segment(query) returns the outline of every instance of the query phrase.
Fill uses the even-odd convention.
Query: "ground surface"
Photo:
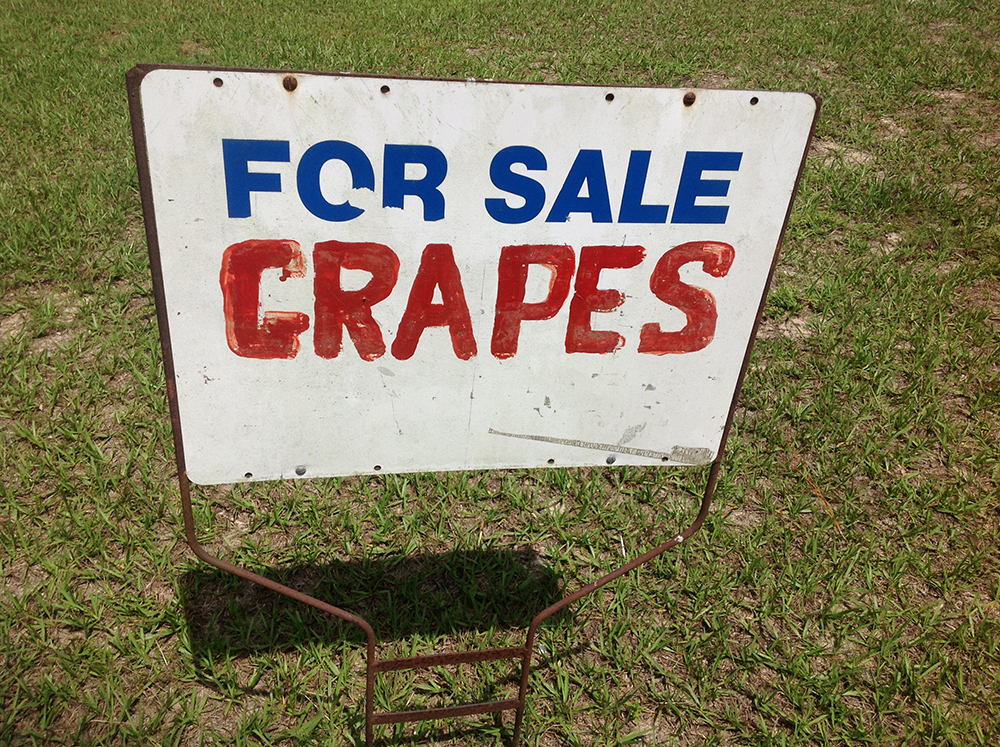
[[[196,563],[182,541],[172,446],[125,101],[124,72],[140,61],[565,82],[810,90],[825,103],[737,416],[714,511],[696,539],[547,624],[542,631],[525,734],[528,744],[996,744],[1000,739],[1000,618],[998,458],[1000,435],[1000,25],[992,5],[951,2],[535,3],[531,11],[504,2],[186,3],[14,3],[0,17],[0,494],[0,744],[358,744],[363,651],[355,633]],[[511,642],[538,606],[687,523],[705,474],[599,469],[315,481],[299,491],[278,485],[226,486],[198,494],[198,517],[210,549],[382,620],[386,651],[425,651]],[[509,693],[516,676],[501,666],[400,677],[392,696],[395,707],[434,701],[448,688],[460,699]],[[497,744],[510,728],[487,718],[385,732],[389,744]]]

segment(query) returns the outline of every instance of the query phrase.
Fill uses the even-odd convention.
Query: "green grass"
[[[825,102],[735,424],[713,514],[696,538],[546,623],[541,634],[524,729],[528,745],[793,744],[990,745],[1000,741],[1000,259],[1000,24],[990,3],[938,2],[544,2],[531,9],[509,2],[41,3],[12,1],[0,17],[0,453],[0,744],[360,744],[364,652],[356,631],[197,563],[182,540],[172,445],[125,101],[124,72],[140,61],[607,84],[754,87],[816,91]],[[691,515],[705,473],[611,469],[402,476],[202,489],[196,509],[210,549],[293,585],[349,604],[376,621],[386,655],[518,643],[525,620],[548,601],[682,527]],[[379,708],[503,697],[515,687],[516,672],[501,663],[408,673],[379,682]],[[384,730],[391,743],[497,744],[509,734],[509,722],[483,718]]]

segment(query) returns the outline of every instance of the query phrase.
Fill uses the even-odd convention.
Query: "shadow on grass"
[[[263,575],[366,619],[373,627],[379,642],[422,636],[432,637],[470,630],[525,629],[535,615],[561,596],[557,577],[531,549],[514,550],[459,550],[437,555],[390,556],[316,565],[285,566],[258,571]],[[221,655],[239,655],[262,651],[293,650],[309,643],[364,642],[364,635],[358,627],[206,564],[181,576],[180,591],[196,668]]]

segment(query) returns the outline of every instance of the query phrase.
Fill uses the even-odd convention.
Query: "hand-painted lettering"
[[[521,322],[527,320],[546,320],[555,316],[567,298],[575,266],[575,256],[571,247],[566,245],[518,245],[503,247],[498,264],[498,288],[491,351],[494,356],[501,359],[509,358],[517,352]],[[529,264],[541,265],[552,273],[547,296],[540,302],[524,303]]]
[[[315,244],[314,264],[315,316],[314,343],[317,355],[329,359],[337,357],[342,349],[343,330],[345,326],[361,358],[367,361],[375,360],[384,354],[385,348],[380,327],[371,314],[371,308],[388,297],[396,284],[400,260],[390,248],[381,244],[328,241]],[[348,291],[342,288],[341,269],[361,270],[371,273],[372,277],[361,290]]]
[[[620,348],[625,342],[624,337],[616,332],[592,329],[590,314],[597,312],[610,312],[622,305],[625,296],[619,290],[597,288],[602,269],[619,268],[626,269],[641,264],[646,251],[640,246],[584,246],[581,251],[573,298],[570,303],[568,324],[565,343],[566,353],[610,353]]]
[[[223,254],[220,283],[222,289],[227,341],[231,351],[242,357],[265,359],[290,359],[295,357],[300,348],[299,335],[309,327],[309,318],[304,314],[292,311],[266,311],[261,316],[260,283],[263,271],[272,268],[282,268],[281,281],[291,277],[305,277],[305,258],[297,242],[288,240],[249,240],[229,246]]]
[[[553,319],[566,302],[576,267],[574,291],[569,307],[565,341],[566,353],[612,354],[626,343],[624,336],[612,330],[593,330],[591,315],[615,311],[626,299],[620,290],[598,287],[603,269],[631,269],[643,263],[646,251],[642,246],[584,246],[578,260],[569,245],[531,244],[502,247],[497,267],[497,293],[491,341],[492,356],[502,360],[516,356],[522,322]],[[401,262],[394,251],[381,243],[332,241],[318,242],[313,252],[315,312],[314,349],[319,358],[332,359],[341,356],[345,328],[361,359],[372,362],[386,353],[382,330],[371,309],[388,298],[396,287]],[[223,254],[220,276],[228,347],[237,355],[253,358],[294,358],[300,349],[299,335],[311,326],[308,315],[294,311],[261,311],[260,288],[262,273],[271,268],[282,269],[281,279],[305,277],[306,263],[298,243],[290,240],[249,240],[228,247]],[[707,347],[714,338],[718,315],[714,296],[708,290],[680,281],[680,268],[699,261],[704,272],[715,277],[726,277],[736,256],[732,246],[723,242],[697,241],[681,244],[665,252],[656,263],[648,287],[659,300],[684,312],[687,321],[681,330],[663,331],[657,322],[646,323],[640,328],[638,352],[656,355],[691,353]],[[466,361],[477,355],[477,345],[461,276],[450,244],[428,244],[424,250],[390,351],[397,360],[411,359],[426,328],[447,326],[455,356]],[[524,302],[530,266],[542,266],[551,273],[545,297],[540,301]],[[363,270],[372,276],[360,290],[344,290],[342,270]],[[434,303],[435,291],[440,291],[441,303]]]
[[[456,356],[465,361],[476,355],[477,349],[468,307],[458,267],[455,262],[452,247],[447,244],[430,244],[424,249],[399,328],[391,349],[392,355],[399,360],[406,360],[412,357],[422,334],[429,327],[448,327]],[[432,304],[435,288],[440,288],[442,304]]]
[[[647,323],[641,328],[638,352],[658,355],[695,352],[704,348],[713,341],[717,320],[717,310],[714,297],[708,290],[684,283],[680,280],[679,271],[682,266],[691,262],[701,262],[704,271],[715,277],[722,277],[727,274],[735,258],[735,252],[731,245],[719,242],[698,241],[682,244],[666,252],[656,264],[650,280],[650,288],[658,299],[683,311],[688,319],[685,325],[680,331],[662,332],[659,323]]]

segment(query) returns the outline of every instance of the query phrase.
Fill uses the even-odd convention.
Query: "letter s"
[[[731,245],[720,242],[698,241],[682,244],[667,251],[656,264],[650,280],[650,288],[658,299],[684,312],[687,318],[687,324],[680,331],[662,332],[658,323],[647,323],[641,328],[638,352],[658,355],[693,352],[703,349],[713,341],[717,321],[717,310],[714,296],[706,289],[686,284],[680,280],[679,271],[682,266],[691,262],[701,262],[704,271],[715,277],[722,277],[727,274],[735,258],[735,252]]]

